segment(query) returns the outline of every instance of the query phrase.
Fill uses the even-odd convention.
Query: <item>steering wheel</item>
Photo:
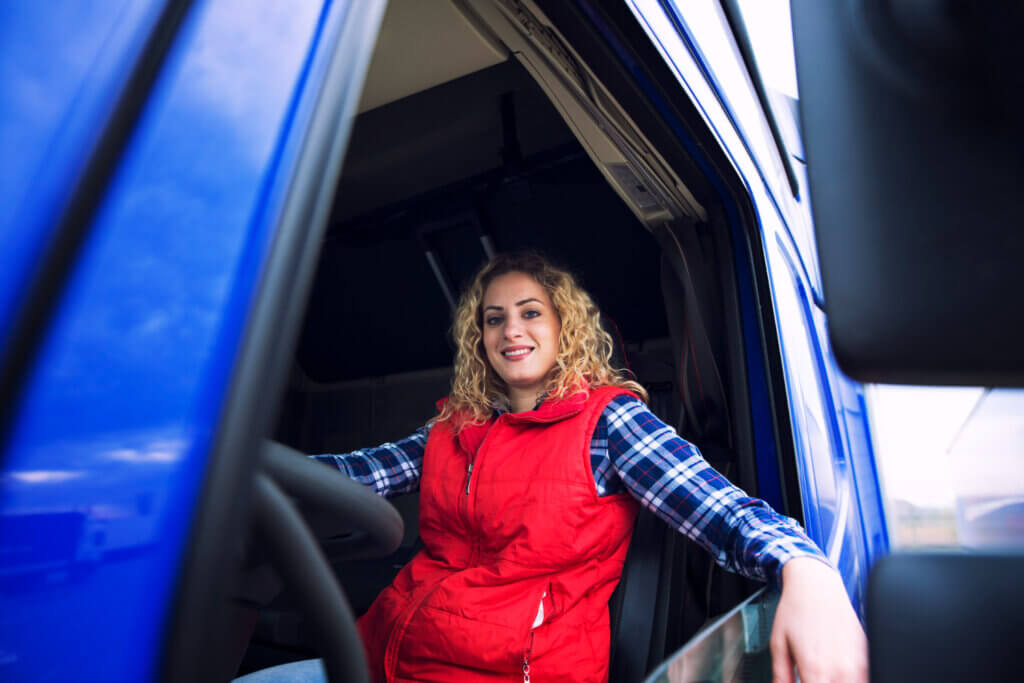
[[[265,549],[267,559],[296,598],[300,611],[312,624],[318,648],[330,681],[371,681],[351,609],[324,554],[321,543],[327,543],[333,558],[388,556],[397,549],[403,537],[404,525],[400,514],[389,502],[337,470],[327,467],[282,444],[266,440],[261,454],[260,471],[256,474],[253,501],[253,522],[255,531]]]
[[[365,486],[353,481],[336,469],[312,460],[303,453],[277,442],[265,441],[261,461],[261,471],[271,477],[283,491],[294,499],[314,535],[318,538],[330,557],[337,559],[351,559],[388,556],[398,548],[404,533],[404,525],[401,515],[392,504]]]

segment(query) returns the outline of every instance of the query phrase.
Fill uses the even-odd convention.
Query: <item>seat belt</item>
[[[643,507],[638,514],[620,582],[609,603],[612,630],[609,672],[610,681],[628,683],[641,680],[664,658],[664,635],[667,627],[672,565],[676,532]],[[613,319],[602,314],[601,326],[613,339],[612,367],[631,369],[622,338]]]

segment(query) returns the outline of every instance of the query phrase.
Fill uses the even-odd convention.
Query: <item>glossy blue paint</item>
[[[788,232],[777,231],[775,249],[771,254],[772,279],[791,406],[806,522],[844,578],[848,591],[858,608],[862,607],[872,555],[868,553],[867,529],[882,523],[881,517],[872,517],[871,492],[878,498],[878,480],[858,475],[854,459],[863,460],[863,440],[855,441],[850,438],[851,429],[866,438],[866,419],[844,411],[824,328],[825,314],[814,303],[809,283],[804,280],[805,270],[798,266],[799,248]]]
[[[840,370],[830,349],[824,315],[819,315],[817,325],[817,333],[823,344],[829,349],[826,358],[829,374],[832,379],[833,395],[840,423],[844,428],[850,465],[853,471],[856,491],[860,506],[860,518],[862,522],[863,544],[867,566],[871,565],[890,551],[890,543],[879,482],[880,478],[870,435],[868,416],[863,387],[849,378]]]
[[[324,73],[327,56],[342,27],[349,4],[340,2],[282,8],[276,2],[199,2],[179,34],[83,248],[27,384],[4,458],[0,494],[0,581],[22,588],[0,596],[0,680],[150,680],[155,674],[178,571],[234,360],[297,150]]]
[[[122,0],[99,3],[61,2],[8,2],[0,4],[0,149],[5,150],[0,159],[0,251],[0,348],[6,342],[13,313],[24,294],[27,282],[53,234],[60,213],[114,107],[117,98],[163,6],[164,0]]]

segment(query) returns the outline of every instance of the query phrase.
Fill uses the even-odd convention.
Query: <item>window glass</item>
[[[876,455],[881,475],[890,535],[894,548],[960,547],[974,550],[1024,547],[1024,470],[1019,459],[1024,446],[1024,391],[950,387],[944,388],[874,385],[867,390]]]
[[[645,683],[682,683],[696,681],[759,681],[771,679],[770,634],[779,597],[777,592],[762,588],[745,601],[709,625],[650,674]]]

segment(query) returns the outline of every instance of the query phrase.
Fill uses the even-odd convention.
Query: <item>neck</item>
[[[510,391],[509,398],[510,408],[510,412],[519,413],[529,411],[534,409],[542,392],[518,392]]]

